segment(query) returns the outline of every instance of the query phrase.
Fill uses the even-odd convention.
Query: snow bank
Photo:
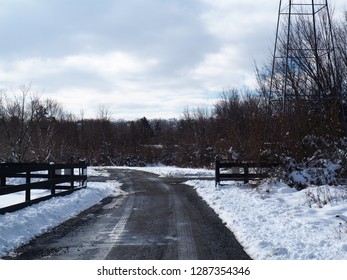
[[[214,182],[195,180],[186,183],[195,187],[197,191],[226,223],[229,228],[233,232],[252,258],[272,260],[289,259],[301,260],[312,259],[347,259],[347,225],[335,216],[347,217],[347,209],[346,200],[332,202],[321,208],[308,201],[307,190],[297,191],[280,182],[267,182],[256,188],[252,188],[248,185],[231,182],[227,185],[215,188]],[[325,186],[333,191],[337,197],[344,197],[345,191],[341,188],[336,188]]]

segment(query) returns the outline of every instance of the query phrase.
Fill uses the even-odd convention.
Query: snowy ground
[[[326,260],[335,259],[347,260],[347,222],[343,220],[347,218],[347,190],[345,186],[332,187],[326,186],[314,187],[307,190],[299,191],[293,190],[283,183],[275,181],[264,182],[256,188],[252,185],[231,182],[215,188],[214,181],[194,179],[186,183],[195,188],[198,192],[216,212],[237,237],[251,257],[255,259],[322,259]],[[65,197],[58,197],[13,213],[0,215],[0,256],[6,254],[22,244],[26,243],[36,235],[40,234],[89,207],[107,196],[121,194],[120,183],[113,181],[103,183],[95,183],[89,182],[87,188]],[[147,167],[138,169],[164,176],[194,177],[198,178],[213,176],[213,171],[201,169],[187,169],[172,167]],[[104,176],[109,176],[102,168],[88,168],[88,175],[100,174]]]

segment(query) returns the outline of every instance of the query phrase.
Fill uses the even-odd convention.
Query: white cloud
[[[145,75],[152,68],[156,66],[158,62],[154,59],[149,58],[147,59],[138,58],[130,54],[121,52],[113,52],[100,55],[87,54],[71,55],[59,58],[41,58],[39,57],[23,59],[11,62],[4,62],[0,64],[0,81],[3,85],[21,82],[33,83],[40,82],[45,83],[50,90],[50,80],[54,85],[56,80],[60,80],[62,88],[70,84],[69,80],[72,80],[80,75],[84,77],[89,76],[92,80],[85,79],[81,81],[81,86],[85,85],[93,86],[95,81],[100,81],[94,84],[107,83],[114,83],[121,78],[126,79],[128,77]]]
[[[117,75],[122,75],[137,74],[142,73],[146,71],[157,64],[156,59],[139,59],[129,54],[117,51],[109,53],[102,55],[80,55],[70,56],[66,57],[61,60],[56,61],[57,64],[61,63],[64,68],[73,69],[77,71],[88,71],[92,72],[97,73],[108,78]]]
[[[17,73],[21,73],[28,76],[30,72],[34,76],[46,73],[48,74],[56,72],[65,71],[68,69],[72,69],[78,71],[89,71],[108,74],[131,73],[137,73],[145,70],[152,65],[156,65],[156,59],[151,59],[143,60],[129,54],[117,51],[101,55],[89,54],[70,55],[68,56],[56,58],[42,58],[38,57],[23,59],[8,63],[7,67],[10,68]]]
[[[232,47],[222,48],[218,53],[207,54],[204,59],[192,72],[194,78],[200,80],[205,81],[210,83],[213,81],[218,81],[222,80],[226,81],[226,77],[231,71],[232,66],[236,62],[238,54],[238,50]]]
[[[275,23],[277,18],[278,4],[268,1],[253,1],[247,0],[239,1],[217,0],[203,0],[211,6],[202,16],[203,19],[206,24],[209,31],[216,36],[224,40],[234,42],[249,36],[250,34],[264,30],[264,27],[268,27],[272,24],[275,31]],[[252,42],[252,38],[249,38],[250,42]],[[263,36],[268,34],[262,33]]]

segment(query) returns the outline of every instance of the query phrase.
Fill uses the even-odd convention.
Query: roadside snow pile
[[[296,166],[294,171],[293,171],[288,174],[288,178],[297,186],[307,186],[312,184],[316,185],[325,184],[332,184],[336,183],[337,179],[338,172],[341,168],[341,166],[328,160],[312,160],[304,164],[298,165]]]
[[[107,182],[89,182],[87,188],[75,192],[69,195],[62,197],[55,197],[47,201],[42,202],[12,213],[7,213],[0,216],[0,256],[3,256],[12,250],[28,242],[33,238],[43,233],[65,221],[77,215],[81,212],[97,203],[107,196],[116,196],[124,192],[120,189],[121,184],[115,181],[109,181]]]
[[[278,158],[285,166],[283,172],[288,180],[289,179],[294,187],[306,187],[310,185],[315,185],[336,184],[338,179],[347,175],[346,165],[347,167],[347,138],[331,139],[328,136],[324,137],[319,137],[312,135],[307,135],[302,141],[299,152],[304,155],[300,162],[296,162],[293,158],[283,156]]]
[[[108,172],[107,171],[104,167],[88,167],[87,171],[87,175],[89,176],[93,176],[98,177],[98,176],[103,177],[110,177],[110,173]]]
[[[187,181],[187,184],[195,187],[197,191],[207,202],[227,225],[237,238],[251,257],[255,259],[266,259],[270,260],[291,259],[299,260],[308,259],[347,259],[347,222],[343,221],[347,218],[347,193],[345,187],[333,187],[329,186],[313,187],[302,191],[298,191],[281,182],[275,181],[268,181],[256,188],[240,183],[230,182],[226,185],[215,188],[214,182],[198,180]],[[325,203],[321,203],[325,198],[329,198]]]

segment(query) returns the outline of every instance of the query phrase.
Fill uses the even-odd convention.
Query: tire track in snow
[[[197,253],[196,246],[193,234],[192,226],[188,217],[184,212],[183,203],[177,195],[174,195],[174,205],[175,209],[176,221],[177,233],[178,259],[181,260],[197,259]]]
[[[110,233],[109,232],[110,243],[116,245],[121,238],[124,233],[125,227],[127,223],[133,208],[134,202],[134,194],[131,192],[126,202],[124,211],[121,217]],[[110,259],[110,254],[113,249],[113,246],[110,246],[109,250],[107,251],[105,255],[105,259]]]

